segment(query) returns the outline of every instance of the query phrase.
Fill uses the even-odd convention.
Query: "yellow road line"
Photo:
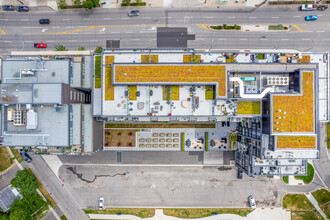
[[[165,24],[145,24],[141,25],[112,25],[94,26],[86,27],[77,29],[69,30],[61,32],[49,33],[24,33],[24,35],[59,35],[75,33],[85,31],[91,30],[99,28],[112,27],[124,27],[122,26],[130,27],[135,26],[133,27],[146,26],[165,26]]]
[[[301,32],[305,32],[297,26],[298,25],[292,25],[300,31]]]
[[[1,28],[0,31],[3,35],[7,35],[6,34]]]
[[[198,24],[196,25],[206,30],[210,31],[207,27],[206,25],[208,24]]]

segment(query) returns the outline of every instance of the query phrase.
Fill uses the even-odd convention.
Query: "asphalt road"
[[[188,46],[197,49],[295,49],[306,51],[327,51],[330,46],[330,15],[329,11],[303,12],[298,11],[296,6],[284,7],[270,6],[256,9],[224,8],[215,9],[201,8],[180,10],[176,9],[152,8],[143,8],[139,17],[128,17],[126,8],[114,9],[99,9],[87,12],[83,9],[55,11],[44,11],[44,9],[32,9],[29,13],[7,12],[0,11],[0,33],[1,37],[0,50],[1,54],[7,54],[12,50],[32,50],[35,42],[46,42],[49,49],[53,49],[56,44],[63,44],[69,49],[76,49],[81,45],[88,49],[93,49],[98,45],[105,47],[105,40],[121,40],[121,47],[153,48],[157,46],[156,32],[158,27],[187,27],[189,34],[194,34],[197,39],[188,41]],[[249,24],[253,25],[264,24],[286,24],[292,27],[290,32],[246,32],[236,31],[216,32],[205,29],[202,25],[215,24]],[[304,21],[304,16],[316,13],[320,18],[316,21],[308,22]],[[48,18],[52,21],[50,25],[40,25],[37,21],[41,18]]]
[[[93,164],[95,165],[64,165],[60,168],[59,173],[60,178],[64,179],[66,190],[79,201],[80,208],[84,209],[97,208],[97,202],[100,196],[105,198],[105,206],[112,207],[212,207],[248,207],[248,196],[254,195],[258,207],[264,207],[281,206],[282,196],[287,192],[309,192],[322,187],[320,180],[316,177],[313,184],[302,186],[290,186],[283,184],[280,179],[276,179],[264,177],[257,177],[253,178],[249,177],[244,174],[243,180],[236,179],[237,169],[233,167],[215,167],[159,166],[131,166],[122,167]]]

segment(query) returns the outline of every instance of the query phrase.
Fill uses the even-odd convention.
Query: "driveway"
[[[12,167],[6,172],[2,175],[0,175],[0,190],[6,187],[10,184],[11,180],[15,178],[16,176],[17,171],[19,171],[20,170],[17,165],[16,165]]]
[[[65,186],[71,194],[79,202],[80,208],[96,208],[98,199],[102,195],[105,199],[105,206],[118,207],[248,207],[247,199],[250,194],[255,196],[258,207],[281,206],[281,198],[285,192],[294,191],[308,192],[321,186],[316,184],[300,187],[295,186],[293,187],[284,185],[281,180],[264,177],[260,177],[250,178],[244,174],[243,180],[237,180],[236,175],[237,169],[233,167],[213,167],[157,166],[118,166],[92,164],[88,165],[64,165],[60,168],[59,173],[60,178],[64,180]]]

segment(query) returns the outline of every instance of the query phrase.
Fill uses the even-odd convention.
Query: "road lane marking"
[[[206,17],[204,18],[211,19],[215,17],[213,17]]]
[[[241,40],[249,40],[247,39],[238,39]]]
[[[66,21],[71,20],[69,19],[63,19],[61,20]]]
[[[29,21],[31,19],[20,19],[20,21]]]
[[[0,20],[4,20],[7,21],[9,19],[0,19]]]
[[[151,17],[143,17],[143,19],[151,19]]]
[[[10,43],[12,41],[2,41],[6,43]]]
[[[258,18],[256,17],[250,17],[248,18],[253,19]]]
[[[6,34],[1,28],[0,31],[3,35],[7,35]]]
[[[113,18],[103,18],[103,20],[111,20]]]
[[[305,32],[297,26],[298,25],[292,25],[301,32]]]
[[[232,18],[233,19],[237,17],[229,17],[227,18]]]
[[[205,26],[208,24],[198,24],[196,25],[206,30],[211,31]]]
[[[82,20],[90,20],[92,19],[85,18]]]
[[[288,41],[290,39],[280,39],[284,41]]]
[[[27,43],[32,43],[34,41],[23,41]]]
[[[300,16],[292,16],[296,18],[302,17]]]
[[[76,42],[78,40],[68,40],[68,42]]]
[[[152,26],[156,26],[156,27],[160,26],[164,26],[167,24],[142,24],[140,25],[108,25],[96,26],[92,26],[81,28],[74,29],[61,32],[47,33],[42,33],[44,35],[55,35],[72,34],[79,34],[79,32],[92,30],[95,29],[99,28],[114,27],[137,27]],[[24,33],[23,35],[41,35],[41,33]],[[132,32],[127,32],[130,33],[134,33]]]
[[[270,17],[273,18],[280,18],[278,17]]]
[[[309,41],[311,39],[301,39],[304,41]]]
[[[321,33],[326,32],[324,31],[315,31]]]
[[[216,40],[225,40],[227,39],[219,38]]]
[[[262,38],[259,40],[267,40],[269,39]]]
[[[50,43],[52,42],[54,42],[56,41],[48,40],[46,41]]]

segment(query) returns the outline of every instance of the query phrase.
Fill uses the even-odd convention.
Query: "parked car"
[[[243,170],[240,168],[238,168],[237,178],[240,179],[242,179],[243,175]]]
[[[128,12],[128,16],[130,17],[135,16],[139,16],[140,13],[139,10],[132,10]]]
[[[40,19],[39,22],[41,24],[50,24],[50,20],[48,19]]]
[[[47,44],[43,43],[35,43],[34,46],[34,48],[47,48]]]
[[[311,21],[319,19],[318,18],[318,16],[316,15],[309,15],[311,16],[306,16],[305,19],[307,21]]]
[[[253,195],[249,196],[248,200],[249,198],[249,204],[252,209],[255,209],[256,207],[256,205],[254,197],[252,196]]]
[[[302,5],[298,8],[302,11],[311,11],[316,10],[316,6],[313,4],[304,4]]]
[[[29,7],[27,6],[17,6],[16,9],[18,12],[28,12],[29,11]]]
[[[104,198],[102,197],[100,197],[99,202],[99,210],[105,209],[104,208]]]
[[[12,5],[3,5],[2,7],[4,11],[14,11],[15,7]]]
[[[22,151],[20,153],[24,161],[27,161],[25,162],[29,163],[33,160],[32,159],[27,153],[28,152]]]

